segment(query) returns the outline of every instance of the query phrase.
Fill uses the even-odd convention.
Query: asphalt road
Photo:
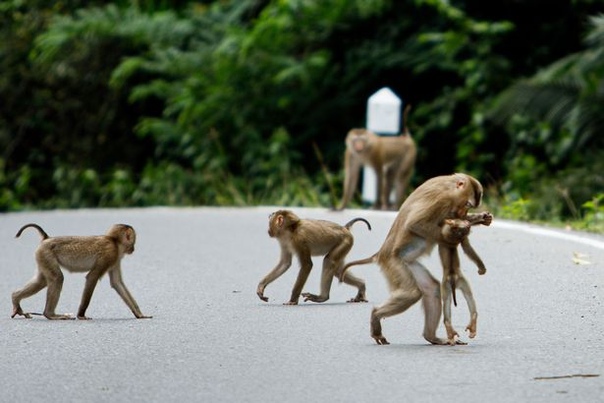
[[[386,299],[389,292],[377,265],[354,268],[353,272],[367,280],[369,304],[345,304],[356,291],[335,281],[330,300],[323,304],[303,303],[297,306],[285,306],[297,271],[297,265],[265,290],[270,302],[260,302],[255,293],[257,283],[276,263],[279,256],[278,243],[267,236],[267,217],[274,207],[236,209],[218,208],[167,208],[31,212],[0,214],[0,362],[0,402],[372,402],[603,402],[604,394],[604,237],[521,225],[496,220],[491,227],[475,227],[470,238],[488,267],[487,275],[479,277],[474,266],[462,257],[462,267],[473,288],[479,311],[478,336],[466,346],[430,346],[421,337],[423,323],[420,305],[383,322],[384,334],[392,344],[378,347],[369,336],[369,310]],[[122,261],[125,281],[144,313],[154,318],[137,321],[103,277],[87,312],[92,321],[49,321],[43,318],[11,319],[10,292],[21,286],[35,273],[34,252],[40,237],[31,229],[15,240],[15,232],[28,221],[40,224],[50,235],[100,234],[117,221],[132,224],[138,232],[136,252]],[[320,209],[292,209],[303,217],[322,218],[343,223],[356,216],[366,217],[374,226],[371,232],[358,223],[353,229],[356,241],[348,259],[367,257],[379,248],[393,220],[394,213],[354,210],[338,213]],[[83,274],[67,274],[58,312],[76,313],[84,280]],[[463,299],[453,311],[453,324],[461,333],[469,319]],[[318,291],[320,259],[316,261],[305,290]],[[23,302],[24,310],[43,310],[43,292]],[[442,274],[436,254],[422,260],[439,279]],[[574,262],[577,252],[582,264]]]

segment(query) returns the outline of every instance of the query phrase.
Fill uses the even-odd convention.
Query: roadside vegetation
[[[541,222],[604,233],[604,115],[600,112],[604,104],[604,20],[598,0],[537,1],[345,0],[86,1],[0,0],[0,210],[167,205],[186,206],[209,205],[245,206],[250,205],[331,206],[341,194],[343,139],[350,128],[364,126],[367,97],[386,85],[413,107],[408,124],[420,150],[413,186],[433,176],[462,170],[478,177],[487,189],[486,205],[499,218]]]

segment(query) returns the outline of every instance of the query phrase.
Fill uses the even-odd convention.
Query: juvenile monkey
[[[329,294],[333,278],[340,270],[345,257],[351,249],[354,241],[350,229],[355,222],[362,221],[371,229],[369,222],[361,217],[353,219],[343,226],[329,221],[308,219],[301,219],[290,210],[278,210],[270,215],[268,233],[270,237],[277,238],[281,249],[281,257],[276,267],[267,274],[259,283],[257,289],[257,295],[263,301],[268,301],[268,297],[264,297],[264,291],[267,286],[288,270],[292,263],[292,256],[297,254],[301,267],[297,279],[293,287],[290,299],[285,305],[297,305],[300,294],[304,297],[304,301],[323,302],[329,300]],[[301,292],[313,265],[311,256],[324,255],[321,280],[320,295]],[[367,302],[365,293],[366,287],[364,281],[350,274],[346,274],[341,280],[358,289],[357,295],[347,302]]]
[[[400,136],[379,136],[367,129],[357,128],[349,131],[345,140],[346,148],[344,159],[345,171],[343,198],[336,210],[344,210],[352,198],[357,186],[360,168],[364,166],[371,166],[376,173],[377,179],[376,196],[373,208],[385,210],[399,207],[403,200],[410,179],[413,173],[417,152],[415,143],[411,136],[406,125],[404,131]],[[390,204],[390,194],[395,187],[395,201],[393,205]],[[406,106],[404,114],[405,123],[410,106]]]
[[[451,218],[445,219],[442,228],[442,233],[446,243],[439,243],[439,253],[443,269],[443,278],[441,284],[441,289],[443,305],[443,320],[446,330],[449,344],[463,344],[455,339],[458,334],[451,325],[451,298],[457,307],[455,292],[456,287],[461,289],[470,311],[470,322],[466,328],[470,338],[474,338],[476,334],[477,322],[477,315],[476,304],[469,284],[461,271],[457,245],[461,244],[465,254],[478,266],[478,274],[486,274],[486,267],[471,245],[468,238],[471,226],[478,224],[490,225],[493,217],[490,213],[468,215],[474,222],[465,219]]]
[[[40,233],[42,240],[35,254],[38,270],[35,276],[24,287],[13,292],[12,297],[13,308],[12,317],[18,315],[30,318],[33,313],[23,312],[19,301],[35,294],[44,288],[48,286],[46,302],[43,314],[47,319],[75,319],[69,315],[55,313],[59,299],[64,279],[61,267],[72,272],[88,272],[84,289],[77,315],[77,319],[89,319],[85,314],[97,283],[104,274],[108,273],[111,285],[128,306],[137,319],[152,318],[142,314],[141,310],[123,282],[120,263],[125,254],[133,254],[136,238],[135,230],[131,226],[123,224],[112,225],[106,235],[96,236],[71,236],[49,237],[43,229],[36,224],[27,224],[16,233],[17,239],[26,228],[33,227]]]
[[[417,259],[421,256],[430,252],[435,245],[447,242],[442,233],[442,223],[454,212],[458,218],[468,217],[468,210],[479,206],[482,198],[483,190],[482,185],[474,178],[462,172],[453,175],[441,176],[430,179],[417,188],[404,202],[380,250],[371,257],[350,263],[345,268],[353,265],[375,262],[379,265],[388,282],[391,293],[390,298],[383,304],[373,309],[370,320],[371,336],[378,344],[389,344],[382,332],[380,319],[401,313],[421,299],[424,307],[424,338],[432,344],[447,344],[447,340],[437,337],[436,333],[442,310],[442,304],[440,294],[440,284]],[[479,214],[475,217],[469,216],[473,222],[486,224],[487,220]]]

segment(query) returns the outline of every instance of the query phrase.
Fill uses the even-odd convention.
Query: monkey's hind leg
[[[364,281],[348,272],[345,272],[341,281],[352,286],[357,287],[358,291],[356,296],[348,300],[347,302],[352,303],[364,302],[368,302],[366,295],[366,286]]]
[[[11,315],[11,319],[18,315],[29,319],[32,315],[36,315],[36,313],[28,312],[23,311],[20,305],[20,301],[31,296],[35,294],[44,288],[47,284],[45,278],[38,272],[25,286],[19,289],[12,293],[12,297],[13,311]]]
[[[45,307],[43,315],[50,320],[72,320],[76,318],[66,314],[56,314],[55,310],[57,306],[62,288],[64,277],[58,265],[47,266],[47,274],[53,278],[47,278],[47,295]]]
[[[462,292],[467,303],[470,315],[470,321],[465,330],[469,332],[468,336],[471,338],[475,338],[477,331],[477,312],[476,305],[471,288],[467,280],[462,276],[460,276],[457,281],[458,287]]]
[[[304,298],[304,301],[308,301],[320,303],[329,300],[331,287],[333,279],[337,274],[338,270],[335,270],[342,266],[344,257],[350,250],[352,246],[352,242],[348,242],[344,241],[332,249],[323,259],[322,268],[320,290],[320,294],[318,295],[306,292],[301,294]]]
[[[447,344],[452,345],[464,345],[468,343],[463,342],[458,339],[459,335],[452,325],[451,314],[452,290],[450,275],[444,275],[443,280],[441,284],[441,289],[443,305],[443,323],[445,327],[447,334]]]
[[[407,291],[399,289],[392,292],[391,296],[385,303],[380,306],[376,307],[372,310],[370,322],[371,333],[371,337],[375,340],[378,345],[386,345],[390,344],[382,334],[381,319],[399,314],[403,312],[418,301],[422,295],[418,288],[416,288],[408,292]]]

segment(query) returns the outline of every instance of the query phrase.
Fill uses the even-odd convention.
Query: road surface
[[[491,227],[475,227],[471,235],[472,243],[487,265],[487,275],[478,276],[476,268],[462,256],[462,267],[473,288],[479,311],[478,336],[465,346],[429,346],[421,337],[423,322],[420,304],[383,322],[384,334],[392,344],[378,347],[369,336],[370,309],[385,300],[389,292],[377,265],[368,265],[351,270],[367,280],[369,304],[345,304],[356,289],[334,282],[331,299],[323,304],[281,305],[288,299],[298,265],[265,289],[270,302],[260,302],[255,293],[258,281],[278,262],[278,243],[267,235],[267,216],[275,207],[253,208],[164,208],[0,213],[0,348],[1,354],[0,402],[361,402],[604,402],[604,237],[518,224],[496,220]],[[34,252],[40,236],[31,229],[15,240],[15,231],[28,222],[38,223],[51,235],[102,234],[115,222],[132,224],[138,232],[136,252],[122,261],[125,282],[149,320],[136,320],[103,277],[87,312],[92,321],[49,321],[40,316],[32,319],[11,319],[10,292],[24,284],[35,272]],[[396,214],[359,210],[292,209],[301,216],[327,219],[341,223],[358,216],[368,219],[374,228],[370,233],[363,224],[354,226],[355,243],[348,260],[369,256],[379,248]],[[84,274],[67,274],[58,312],[76,313],[84,281]],[[469,319],[463,300],[459,295],[460,306],[453,310],[453,324],[461,333]],[[21,303],[25,310],[42,311],[45,297],[43,292]],[[316,260],[305,291],[318,292],[320,259]],[[442,275],[436,252],[422,260],[438,279]]]

